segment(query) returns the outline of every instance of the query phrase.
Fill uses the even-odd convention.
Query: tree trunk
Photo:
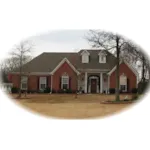
[[[142,62],[142,82],[145,82],[145,59],[143,55]]]
[[[120,51],[119,44],[119,38],[117,35],[116,40],[116,47],[117,53],[116,66],[116,101],[120,101],[119,90],[119,84],[120,86],[119,77],[119,64],[120,66],[119,62],[120,64],[119,59],[120,61],[119,56]]]
[[[21,84],[22,72],[22,55],[20,58],[20,66],[19,79],[19,93],[18,98],[21,98]]]

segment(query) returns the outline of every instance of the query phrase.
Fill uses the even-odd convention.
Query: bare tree
[[[20,60],[21,59],[15,56],[10,55],[12,56],[8,58],[7,58],[1,63],[2,69],[6,71],[6,72],[10,72],[15,70],[16,69],[20,66],[20,62],[19,64]],[[22,61],[22,63],[23,65],[30,61],[32,58],[30,55],[28,55],[24,56],[24,59]]]
[[[146,77],[147,73],[150,75],[150,63],[148,59],[140,47],[132,43],[128,44],[130,43],[126,43],[122,48],[121,55],[124,59],[128,59],[126,60],[131,63],[139,69],[141,70],[141,81],[145,82]]]
[[[21,96],[21,80],[23,73],[23,72],[22,68],[24,63],[27,62],[28,58],[28,56],[31,56],[31,51],[33,47],[33,45],[28,41],[24,41],[20,42],[20,43],[21,44],[15,45],[13,51],[9,54],[11,55],[13,59],[9,60],[11,65],[11,63],[15,65],[13,67],[17,68],[16,67],[19,69],[19,93],[18,98],[22,97]],[[17,61],[15,64],[14,61],[17,60]]]
[[[75,77],[76,83],[76,89],[75,94],[75,98],[78,98],[78,82],[80,75],[78,74],[77,73]],[[76,58],[79,58],[75,55],[71,55],[71,61],[73,64],[76,69],[77,67],[78,59]]]
[[[86,36],[86,38],[92,47],[101,48],[103,50],[111,51],[112,52],[116,52],[116,101],[119,101],[120,100],[119,91],[119,87],[120,83],[119,78],[119,74],[120,58],[120,53],[121,49],[126,42],[128,41],[124,39],[124,38],[117,34],[112,33],[99,30],[89,30],[89,31]]]

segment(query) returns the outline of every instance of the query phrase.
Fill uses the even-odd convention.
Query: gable
[[[53,75],[56,71],[62,67],[64,68],[65,71],[65,69],[64,65],[67,65],[66,68],[69,66],[69,68],[71,68],[76,74],[80,74],[76,69],[70,62],[67,58],[64,58],[54,69],[50,74],[52,74]]]
[[[138,73],[136,69],[130,64],[126,63],[128,62],[124,60],[120,62],[120,70],[122,68],[126,68],[126,69],[131,71],[134,75],[138,77]],[[110,75],[116,70],[116,66],[107,74]]]
[[[128,76],[132,76],[136,78],[138,78],[138,72],[137,74],[135,70],[133,70],[133,67],[131,70],[131,65],[130,67],[127,63],[123,62],[121,64],[120,62],[119,73],[120,75],[125,74],[128,78]],[[108,75],[113,76],[115,76],[116,72],[116,65],[108,74]]]

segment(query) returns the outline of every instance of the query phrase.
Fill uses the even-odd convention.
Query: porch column
[[[100,93],[103,93],[103,73],[100,73]]]
[[[52,95],[53,85],[53,75],[51,75],[51,92],[50,92]]]
[[[87,72],[85,72],[85,87],[84,92],[87,93]]]

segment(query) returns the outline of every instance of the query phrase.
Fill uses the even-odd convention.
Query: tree
[[[71,58],[70,58],[72,63],[76,69],[78,67],[76,66],[78,62],[78,59],[76,58],[78,58],[76,54],[71,54]],[[80,75],[78,74],[77,73],[75,77],[76,83],[76,89],[75,94],[75,98],[78,98],[78,82]]]
[[[19,70],[19,93],[18,98],[22,97],[21,96],[21,80],[23,73],[23,72],[22,68],[24,64],[29,60],[27,59],[31,57],[28,56],[31,56],[31,51],[33,47],[33,45],[28,41],[23,41],[21,42],[17,45],[15,45],[13,50],[11,53],[10,51],[11,59],[9,59],[10,63],[11,64],[13,64],[11,70],[13,70],[13,68],[18,68]],[[10,67],[11,65],[9,65],[9,66]]]
[[[86,36],[86,38],[91,45],[92,47],[101,48],[103,50],[111,51],[112,53],[116,52],[116,101],[119,101],[120,100],[119,91],[119,87],[120,83],[119,78],[119,74],[120,58],[120,53],[121,49],[125,43],[129,42],[128,41],[124,39],[124,38],[117,34],[112,33],[99,30],[89,30],[89,31]]]
[[[121,53],[122,52],[121,56],[125,59],[127,59],[127,61],[133,64],[136,68],[140,69],[141,73],[141,81],[145,82],[146,76],[148,73],[150,76],[150,63],[148,59],[140,47],[135,44],[134,44],[130,42],[130,44],[126,43],[122,48],[122,49]]]

